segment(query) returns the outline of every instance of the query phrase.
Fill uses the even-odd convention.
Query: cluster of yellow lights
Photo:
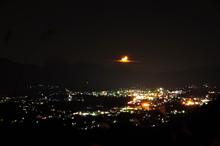
[[[200,101],[202,102],[201,103],[199,102],[190,101],[190,100],[186,102],[182,102],[183,104],[190,105],[196,105],[205,103],[208,104],[206,103],[210,101],[208,99],[204,99]]]
[[[141,96],[137,96],[136,99],[143,99],[143,97]]]
[[[194,105],[194,102],[190,101],[188,101],[188,105]]]
[[[209,102],[209,100],[207,99],[204,99],[200,101],[204,102]]]
[[[149,104],[146,103],[142,104],[142,105],[146,107],[147,106],[149,106]]]

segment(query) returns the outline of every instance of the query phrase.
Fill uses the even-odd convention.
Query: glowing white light
[[[206,99],[204,99],[200,101],[204,102],[208,102],[210,100]]]

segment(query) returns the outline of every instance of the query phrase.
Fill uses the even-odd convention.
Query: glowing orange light
[[[189,104],[187,105],[194,105],[194,102],[190,101],[186,102]]]
[[[121,61],[126,62],[128,61],[128,57],[126,55],[125,57],[121,59]]]
[[[124,56],[119,60],[115,60],[113,61],[120,62],[125,62],[123,63],[132,62],[140,62],[138,61],[132,60],[128,60],[128,56]]]
[[[133,102],[134,101],[129,101],[128,104],[132,104]]]
[[[149,104],[145,103],[141,105],[145,106],[149,106]]]

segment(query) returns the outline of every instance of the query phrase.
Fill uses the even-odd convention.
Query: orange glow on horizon
[[[125,57],[121,59],[121,61],[126,62],[128,61],[128,57],[126,55]]]
[[[128,56],[124,56],[119,60],[113,60],[111,61],[122,62],[126,63],[129,62],[139,62],[141,61],[129,60],[128,61]]]

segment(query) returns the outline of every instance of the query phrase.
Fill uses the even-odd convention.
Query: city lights
[[[127,122],[125,121],[121,121],[121,116],[128,117],[127,121],[131,122],[133,126],[140,126],[139,121],[143,122],[143,127],[157,127],[158,124],[163,123],[169,122],[173,116],[181,116],[183,117],[191,113],[193,107],[200,107],[206,105],[213,100],[210,96],[206,97],[206,93],[204,94],[205,98],[197,96],[191,96],[187,95],[185,91],[176,90],[170,91],[163,88],[155,88],[151,90],[142,90],[133,88],[127,89],[120,88],[119,90],[105,91],[79,92],[74,92],[69,90],[65,95],[64,102],[71,104],[75,102],[76,103],[84,105],[85,109],[81,109],[77,111],[70,112],[74,110],[58,109],[54,104],[49,102],[60,101],[59,99],[50,100],[51,96],[46,95],[48,98],[40,97],[39,100],[29,100],[22,97],[21,102],[18,106],[24,114],[25,112],[36,114],[35,122],[37,125],[38,121],[40,124],[49,120],[61,119],[63,127],[68,125],[77,130],[90,130],[96,127],[104,128],[102,122],[107,122],[111,124],[117,125],[119,123]],[[104,105],[100,104],[90,105],[85,105],[89,101],[94,100],[103,100],[109,101],[120,100],[117,98],[123,99],[125,104],[124,106],[114,106],[106,108]],[[10,121],[12,125],[16,123],[21,123],[20,120],[24,123],[29,119],[25,117],[21,117],[18,121],[14,120]],[[158,111],[162,114],[153,114]],[[12,97],[7,99],[11,101]],[[179,103],[185,106],[177,105]],[[50,114],[44,111],[50,111]],[[0,124],[4,122],[1,119]],[[16,99],[16,103],[20,103]],[[117,116],[119,119],[115,120]],[[43,94],[42,92],[39,94]],[[137,119],[135,118],[140,117]]]
[[[187,104],[190,105],[194,105],[194,102],[190,101],[188,101]]]
[[[97,146],[139,146],[143,145],[156,146],[184,146],[215,146],[220,145],[220,131],[218,118],[220,114],[220,43],[219,39],[220,33],[219,5],[218,1],[143,1],[113,1],[103,0],[88,1],[84,0],[56,1],[37,1],[1,0],[1,16],[0,56],[0,128],[2,145],[10,146],[50,146],[60,145]]]
[[[204,99],[200,101],[204,102],[209,102],[209,100],[207,99]]]
[[[147,107],[150,105],[148,103],[144,103],[143,105],[142,103],[142,106]]]

